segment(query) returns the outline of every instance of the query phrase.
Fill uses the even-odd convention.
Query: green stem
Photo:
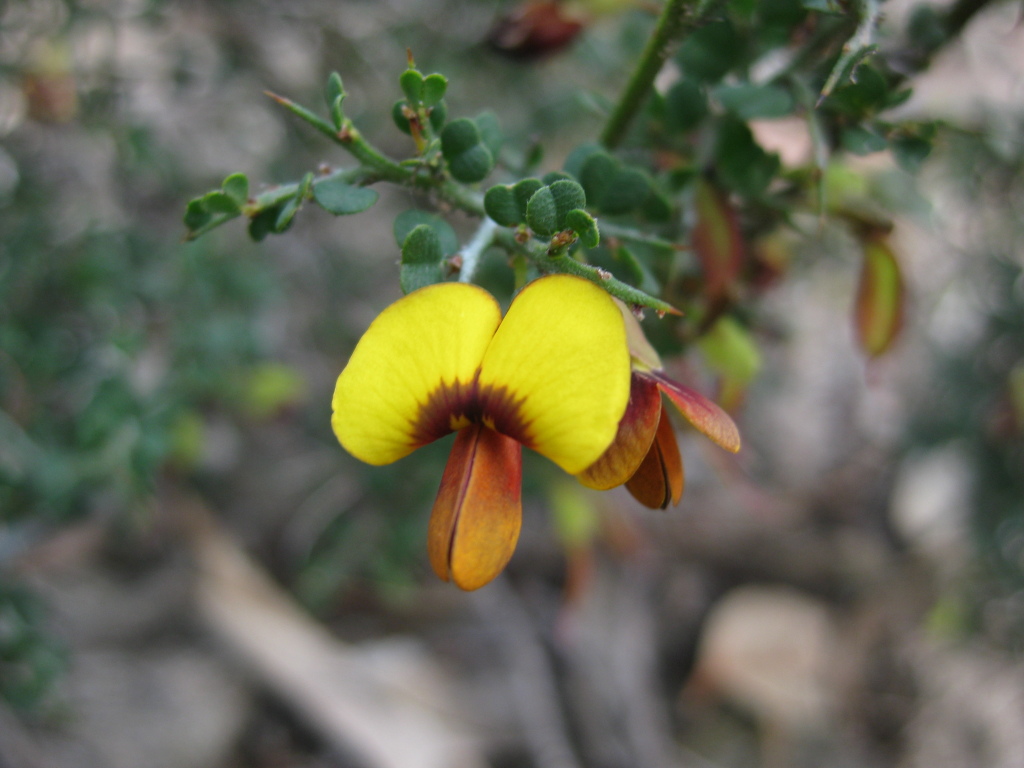
[[[621,143],[632,120],[638,113],[664,63],[672,51],[672,46],[684,32],[692,28],[698,14],[691,14],[691,6],[697,5],[700,0],[667,0],[654,31],[645,48],[626,88],[609,118],[600,137],[601,144],[608,149],[614,149]]]
[[[579,262],[566,254],[554,255],[549,253],[548,247],[534,240],[523,242],[517,240],[513,231],[499,226],[494,233],[494,244],[513,254],[521,255],[530,261],[544,274],[559,273],[571,274],[585,279],[603,288],[611,295],[631,305],[651,308],[658,312],[679,315],[680,311],[671,305],[615,278],[608,272],[597,267]]]

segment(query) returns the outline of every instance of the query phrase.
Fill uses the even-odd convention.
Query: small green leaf
[[[518,223],[524,222],[526,219],[527,206],[530,199],[544,184],[540,179],[532,178],[525,178],[513,185],[513,190],[518,208],[519,216]]]
[[[222,185],[223,192],[227,195],[240,207],[244,205],[248,202],[249,194],[249,183],[245,174],[237,173],[229,176],[225,179]]]
[[[332,122],[336,130],[340,131],[344,124],[344,117],[343,102],[345,98],[345,94],[340,94],[330,106]]]
[[[398,129],[407,135],[411,133],[409,120],[404,116],[404,109],[409,105],[403,100],[399,100],[392,106],[392,119]]]
[[[666,222],[672,217],[672,208],[670,200],[652,185],[647,196],[640,207],[640,211],[643,216],[650,221],[655,222]]]
[[[576,179],[570,174],[560,171],[551,171],[542,176],[542,183],[545,185],[550,185],[561,180],[576,181]]]
[[[494,158],[486,146],[480,144],[452,158],[448,162],[449,169],[453,178],[464,183],[471,183],[483,180],[490,172],[494,165]]]
[[[885,77],[875,68],[868,64],[861,64],[856,70],[855,79],[835,89],[828,98],[827,104],[844,113],[858,118],[875,113],[886,106],[889,95],[889,89]]]
[[[447,107],[445,101],[441,101],[431,108],[429,118],[431,126],[435,132],[440,132],[444,126],[447,118]]]
[[[622,168],[615,173],[610,183],[607,187],[597,208],[601,211],[610,215],[617,215],[627,213],[641,206],[652,192],[650,182],[646,174],[635,168]]]
[[[521,221],[519,207],[513,187],[506,185],[496,185],[488,189],[484,197],[484,207],[488,216],[500,225],[508,227],[516,227]]]
[[[196,198],[189,201],[186,207],[184,218],[184,224],[190,231],[194,231],[200,228],[210,221],[213,217],[204,204],[203,198]]]
[[[400,86],[406,98],[410,104],[415,105],[421,103],[424,89],[424,79],[422,74],[416,69],[408,69],[399,77]]]
[[[277,234],[285,232],[292,224],[295,216],[301,207],[302,201],[302,197],[297,195],[286,201],[280,208],[277,216],[272,225],[272,231]]]
[[[685,41],[676,55],[676,59],[687,76],[706,82],[715,82],[721,79],[740,59],[744,54],[744,46],[734,26],[727,19],[709,23],[696,29]]]
[[[231,196],[224,192],[218,190],[212,191],[203,196],[202,201],[204,208],[211,213],[235,215],[240,214],[240,205]]]
[[[706,99],[703,89],[697,82],[690,80],[682,80],[671,87],[665,97],[665,117],[666,125],[670,131],[679,132],[687,132],[693,130],[708,115],[708,108]]]
[[[410,231],[403,242],[400,275],[400,285],[405,293],[442,281],[443,277],[442,261],[443,255],[439,237],[433,228],[427,224],[420,224]]]
[[[486,111],[476,116],[475,121],[483,144],[487,147],[493,157],[497,158],[504,142],[504,136],[498,118],[493,112]]]
[[[535,233],[544,236],[549,236],[555,233],[558,227],[558,213],[555,199],[550,187],[545,186],[539,189],[530,199],[527,206],[527,224]]]
[[[332,72],[329,76],[325,90],[325,100],[328,107],[332,107],[340,96],[344,98],[345,92],[341,76],[336,72]]]
[[[801,5],[807,10],[836,15],[844,12],[843,7],[838,0],[802,0]]]
[[[727,186],[743,195],[755,197],[762,195],[779,169],[780,163],[778,155],[767,153],[755,140],[752,133],[745,123],[734,118],[728,118],[723,120],[718,133],[715,151],[716,165],[720,178]]]
[[[887,149],[888,144],[885,138],[862,126],[858,125],[846,129],[842,132],[841,143],[844,149],[854,154],[862,156]]]
[[[778,86],[743,83],[738,85],[721,86],[713,90],[713,94],[724,108],[744,120],[759,118],[774,118],[786,116],[793,111],[795,101],[787,89]]]
[[[451,173],[456,180],[469,183],[479,181],[486,177],[494,165],[493,155],[484,143],[476,123],[466,118],[459,118],[447,124],[441,133],[441,148]]]
[[[374,190],[369,188],[352,185],[340,179],[325,179],[313,185],[313,197],[316,203],[329,212],[335,215],[342,215],[358,213],[366,210],[376,203],[380,195]]]
[[[395,219],[393,226],[393,231],[397,245],[401,247],[409,233],[418,226],[424,224],[432,228],[438,236],[443,255],[451,255],[457,252],[459,248],[459,241],[455,232],[447,222],[435,214],[415,209],[411,209],[402,212]]]
[[[932,146],[931,142],[924,138],[917,136],[898,136],[891,141],[891,146],[894,157],[901,167],[910,173],[917,173],[931,152]]]
[[[565,219],[570,210],[586,208],[586,197],[583,187],[573,180],[559,180],[549,185],[556,208],[556,228],[560,230],[566,227]]]
[[[727,315],[718,319],[708,332],[697,340],[697,345],[710,369],[719,375],[731,379],[744,386],[752,381],[758,374],[762,366],[761,355],[748,330],[732,317]]]
[[[583,246],[587,248],[596,248],[600,241],[600,236],[597,223],[591,215],[582,209],[573,209],[568,212],[565,217],[565,226],[572,230],[578,235]]]
[[[281,206],[275,206],[262,211],[251,219],[248,228],[248,232],[251,239],[256,242],[260,242],[268,235],[275,231],[274,226],[281,211]]]
[[[467,118],[459,118],[447,124],[441,134],[442,152],[445,158],[449,160],[482,144],[481,134],[475,122]]]
[[[587,198],[595,209],[600,210],[606,193],[613,181],[614,177],[621,167],[617,160],[605,152],[601,151],[591,154],[582,164],[579,177]]]
[[[586,143],[577,147],[570,152],[566,159],[563,167],[566,172],[578,180],[582,179],[581,173],[586,161],[593,155],[597,153],[605,153],[601,146],[595,143]]]
[[[436,105],[444,98],[448,83],[447,79],[443,74],[435,73],[426,77],[423,81],[422,86],[421,99],[423,104],[428,107],[432,107]]]

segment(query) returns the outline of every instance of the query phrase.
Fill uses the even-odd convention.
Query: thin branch
[[[694,25],[697,14],[691,14],[691,6],[697,4],[692,0],[668,0],[658,20],[656,27],[645,48],[626,88],[609,118],[600,137],[601,144],[608,149],[613,149],[619,145],[625,136],[631,122],[647,97],[660,70],[672,51],[673,44]]]
[[[472,282],[479,261],[484,251],[494,243],[494,234],[498,224],[491,219],[485,216],[473,238],[460,252],[462,260],[459,277],[460,282]]]

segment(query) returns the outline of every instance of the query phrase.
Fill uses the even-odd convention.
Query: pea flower
[[[624,484],[633,497],[647,507],[664,509],[670,504],[677,504],[682,496],[685,477],[683,464],[672,425],[662,405],[661,394],[665,395],[691,425],[722,447],[734,453],[740,451],[741,439],[735,423],[719,406],[696,391],[677,382],[665,375],[660,357],[647,340],[638,322],[624,306],[619,304],[626,325],[632,368],[629,402],[615,438],[600,459],[577,476],[586,487],[605,490]]]
[[[343,447],[353,456],[372,465],[386,465],[451,432],[457,433],[432,511],[428,529],[428,555],[436,575],[469,591],[485,585],[503,569],[515,549],[521,523],[521,445],[537,451],[571,474],[579,474],[599,458],[615,437],[630,394],[630,357],[622,315],[606,292],[581,278],[555,274],[530,283],[516,296],[503,320],[497,301],[481,287],[459,283],[440,283],[414,291],[383,310],[363,335],[338,379],[333,399],[332,428]]]

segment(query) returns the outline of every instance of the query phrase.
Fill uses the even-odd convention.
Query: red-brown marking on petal
[[[520,408],[522,400],[513,398],[506,388],[483,387],[475,380],[469,383],[455,382],[442,382],[427,398],[421,406],[413,427],[415,445],[425,445],[458,429],[466,424],[485,424],[504,435],[512,438],[529,447],[531,443],[528,424],[522,418]]]
[[[655,380],[634,370],[631,375],[630,395],[626,410],[619,424],[615,438],[600,458],[577,477],[583,485],[599,490],[607,490],[624,483],[634,475],[647,454],[655,437],[661,413],[661,395]]]
[[[428,528],[428,553],[433,570],[444,581],[450,580],[464,590],[474,590],[487,584],[505,567],[515,548],[521,524],[521,445],[516,441],[478,423],[460,430],[455,439],[434,505]]]
[[[670,379],[658,371],[653,371],[648,374],[656,380],[660,389],[669,398],[691,425],[720,446],[734,453],[740,451],[741,441],[739,431],[732,419],[721,407],[696,391]]]
[[[649,451],[635,474],[626,484],[626,488],[636,500],[648,507],[664,509],[670,504],[677,504],[681,498],[685,480],[684,469],[673,429],[667,413],[662,409],[656,435]]]

